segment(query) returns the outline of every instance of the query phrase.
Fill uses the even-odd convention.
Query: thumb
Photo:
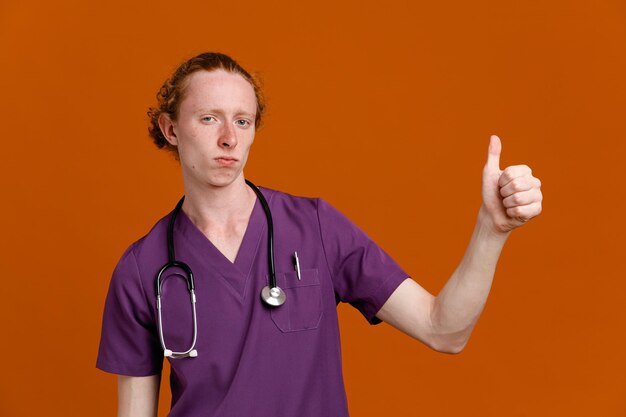
[[[486,165],[489,170],[498,171],[500,170],[499,165],[500,155],[502,146],[499,137],[495,135],[491,135],[490,140],[488,151],[488,156]]]

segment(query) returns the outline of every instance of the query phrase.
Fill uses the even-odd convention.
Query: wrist
[[[477,220],[477,228],[481,233],[497,239],[506,239],[510,234],[512,230],[505,230],[496,223],[493,218],[488,212],[484,205],[481,205],[478,215]]]

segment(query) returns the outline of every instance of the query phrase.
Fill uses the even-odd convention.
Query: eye
[[[236,124],[241,127],[247,127],[251,125],[250,121],[249,121],[245,119],[239,119],[235,121]]]
[[[204,122],[210,122],[218,120],[215,117],[211,116],[204,116],[200,119]]]

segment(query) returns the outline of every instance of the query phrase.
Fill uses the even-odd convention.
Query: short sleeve
[[[130,376],[144,376],[160,374],[163,364],[163,356],[154,321],[154,314],[147,300],[140,278],[136,259],[131,246],[122,256],[113,273],[110,283],[104,309],[100,343],[96,367],[106,372]]]
[[[331,274],[336,294],[340,301],[350,303],[353,307],[357,308],[370,324],[375,325],[382,322],[376,314],[399,285],[409,277],[391,257],[346,217],[323,200],[318,199],[318,217],[324,250]]]

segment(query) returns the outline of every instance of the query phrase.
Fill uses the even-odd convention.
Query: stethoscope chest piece
[[[278,287],[269,288],[271,286],[266,286],[262,289],[261,296],[262,300],[268,305],[274,307],[282,305],[285,301],[286,297],[285,292]]]

